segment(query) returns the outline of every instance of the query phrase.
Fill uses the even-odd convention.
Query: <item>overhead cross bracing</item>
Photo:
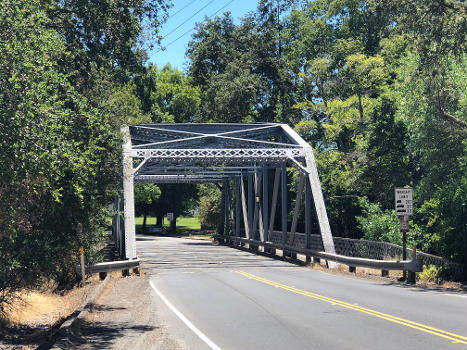
[[[265,164],[278,164],[285,161],[291,161],[295,163],[303,162],[304,154],[303,147],[294,139],[295,135],[284,132],[284,125],[278,124],[263,123],[259,124],[173,124],[137,125],[129,127],[132,144],[131,156],[135,159],[135,182],[198,182],[220,180],[237,175],[254,172],[259,166],[245,166],[250,163]]]
[[[305,192],[305,222],[306,230],[311,236],[311,200],[313,200],[325,251],[334,253],[334,246],[313,153],[311,146],[286,124],[270,123],[240,124],[152,124],[136,125],[122,128],[124,138],[123,151],[123,181],[125,224],[125,254],[127,258],[135,258],[133,183],[137,182],[150,183],[185,183],[214,182],[222,184],[223,194],[224,230],[236,235],[254,239],[258,236],[265,241],[271,238],[274,227],[276,207],[281,207],[281,224],[285,244],[291,234],[293,242],[302,200],[302,192]],[[292,221],[288,222],[286,166],[292,166],[298,169],[300,173]],[[269,177],[274,174],[274,186],[270,195]]]

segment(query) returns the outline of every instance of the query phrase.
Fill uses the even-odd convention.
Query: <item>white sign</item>
[[[397,216],[409,216],[413,215],[413,188],[395,188],[395,211]]]
[[[167,220],[172,221],[174,220],[174,214],[172,211],[171,213],[167,213]]]
[[[403,232],[409,232],[409,217],[407,216],[399,216],[400,222],[400,231]]]

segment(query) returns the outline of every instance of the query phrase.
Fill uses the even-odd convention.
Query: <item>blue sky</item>
[[[157,64],[160,68],[167,63],[180,70],[184,70],[186,67],[185,51],[190,40],[196,23],[204,21],[206,16],[213,18],[216,16],[220,16],[225,12],[231,12],[233,18],[236,24],[240,23],[239,19],[243,17],[249,12],[255,10],[257,6],[257,0],[173,0],[174,5],[169,11],[169,19],[162,26],[160,35],[166,36],[162,41],[162,45],[167,48],[161,52],[158,46],[149,53],[149,62]]]

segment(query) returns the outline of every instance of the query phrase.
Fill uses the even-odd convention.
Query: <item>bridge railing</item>
[[[407,249],[407,260],[404,268],[404,262],[398,265],[397,262],[401,262],[403,249],[401,246],[392,243],[337,237],[333,237],[336,254],[334,255],[325,253],[320,234],[310,234],[309,241],[307,248],[307,236],[303,233],[296,233],[292,235],[289,231],[286,238],[283,237],[282,231],[273,231],[267,242],[263,242],[256,240],[249,240],[244,238],[229,236],[218,236],[216,237],[229,241],[234,241],[241,244],[249,244],[253,246],[261,246],[280,249],[293,253],[303,254],[309,256],[313,256],[343,263],[350,266],[359,266],[372,267],[376,269],[399,270],[404,270],[408,265],[419,270],[424,265],[433,265],[450,269],[454,273],[462,273],[463,268],[461,265],[453,263],[441,257],[417,251],[417,257],[413,257],[413,249]],[[407,265],[410,261],[418,260],[415,268],[415,263]],[[383,265],[387,267],[380,267]]]

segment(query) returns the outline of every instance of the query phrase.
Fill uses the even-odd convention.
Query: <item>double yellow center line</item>
[[[349,309],[357,311],[392,322],[412,328],[427,333],[451,340],[454,343],[458,343],[467,344],[467,337],[456,334],[405,319],[356,305],[314,293],[276,282],[242,271],[235,271],[235,273],[260,282],[269,285],[289,291],[294,293],[299,294]]]

